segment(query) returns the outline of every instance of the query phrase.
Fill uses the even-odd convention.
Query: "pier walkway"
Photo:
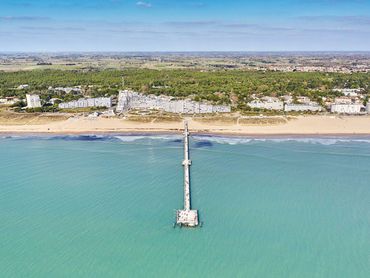
[[[177,210],[176,217],[176,224],[180,226],[192,227],[196,227],[199,223],[198,218],[198,210],[191,210],[191,203],[190,180],[190,170],[191,162],[189,152],[189,137],[188,124],[186,121],[184,124],[184,158],[183,162],[184,172],[184,210]]]

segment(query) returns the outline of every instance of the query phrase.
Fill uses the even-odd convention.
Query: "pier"
[[[199,225],[198,216],[198,210],[191,210],[191,202],[190,179],[190,169],[191,163],[189,152],[189,137],[188,124],[186,121],[184,124],[184,159],[182,164],[184,169],[184,210],[177,210],[176,215],[176,224],[180,226],[191,227],[195,227]]]

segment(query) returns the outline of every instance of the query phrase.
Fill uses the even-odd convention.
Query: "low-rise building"
[[[29,85],[27,84],[24,84],[20,85],[16,88],[19,90],[25,89],[29,88]]]
[[[49,104],[50,102],[52,105],[56,105],[54,104],[58,103],[62,102],[62,100],[58,98],[52,98],[49,100]]]
[[[312,102],[311,103],[303,104],[295,104],[291,103],[289,104],[285,104],[284,109],[285,112],[293,112],[291,111],[298,112],[308,112],[306,111],[313,112],[318,112],[323,111],[323,107],[318,104],[319,103]]]
[[[81,99],[78,100],[65,103],[61,103],[59,104],[59,108],[66,109],[80,108],[95,107],[104,107],[108,108],[112,107],[112,101],[110,97],[103,97],[99,98],[95,98]]]
[[[366,112],[366,109],[362,104],[358,103],[349,103],[351,104],[345,103],[336,103],[331,106],[331,111],[332,113],[345,114],[351,114],[353,115],[358,114],[362,114]]]
[[[359,95],[357,94],[360,94],[363,89],[359,88],[357,89],[334,89],[334,91],[342,93],[344,96],[355,97]]]
[[[95,98],[81,99],[64,103],[61,103],[57,106],[61,109],[73,109],[78,108],[97,107],[104,107],[108,108],[112,107],[112,99],[109,97],[101,97],[99,98]]]
[[[312,102],[310,98],[306,96],[298,96],[297,98],[297,102],[301,104],[312,104]]]
[[[275,110],[283,110],[284,108],[284,102],[278,99],[279,98],[269,97],[265,97],[261,99],[262,100],[258,99],[252,100],[252,101],[248,103],[248,106],[252,108],[260,109]]]
[[[334,103],[337,104],[351,104],[355,102],[355,100],[353,98],[349,97],[338,97],[334,99]]]
[[[38,108],[42,106],[41,103],[41,101],[39,95],[33,94],[26,94],[27,108]]]
[[[20,99],[16,97],[4,97],[6,98],[1,98],[0,101],[0,105],[12,105],[20,101]]]
[[[59,90],[59,92],[63,92],[67,94],[73,93],[77,94],[81,94],[82,92],[82,90],[80,86],[76,86],[78,87],[57,87],[55,88],[49,87],[49,91],[50,90],[58,92]]]

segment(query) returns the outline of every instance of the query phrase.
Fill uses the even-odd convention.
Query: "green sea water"
[[[228,138],[195,136],[191,138],[191,157],[192,207],[199,210],[203,227],[195,229],[173,228],[175,213],[183,204],[182,180],[183,176],[181,163],[183,154],[181,137],[163,136],[82,136],[68,137],[8,137],[0,139],[0,277],[248,277],[353,278],[370,277],[370,138],[326,138],[266,139]]]

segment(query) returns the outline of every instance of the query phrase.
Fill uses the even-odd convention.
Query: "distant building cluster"
[[[369,109],[364,105],[364,95],[361,94],[363,90],[364,89],[335,89],[333,90],[344,94],[342,95],[344,96],[335,98],[333,104],[332,102],[330,106],[330,110],[332,113],[343,114],[347,114],[352,115],[370,113]]]
[[[231,106],[223,105],[214,105],[206,103],[198,102],[190,100],[178,100],[171,97],[165,96],[146,95],[139,93],[125,90],[120,92],[118,98],[118,102],[117,111],[120,112],[127,111],[131,109],[150,109],[161,110],[172,113],[195,114],[218,113],[231,113]]]
[[[27,109],[28,108],[38,108],[42,106],[41,103],[41,101],[39,95],[31,94],[26,94]]]
[[[365,72],[370,72],[370,67],[367,65],[359,65],[355,66],[351,65],[336,65],[318,66],[314,65],[308,66],[304,66],[292,65],[282,64],[278,65],[274,64],[269,64],[271,65],[261,65],[254,69],[263,70],[277,71],[288,72],[319,72],[342,73]]]
[[[364,102],[365,100],[364,89],[333,89],[337,92],[339,92],[343,95],[332,100],[325,97],[322,98],[323,106],[322,106],[316,102],[312,101],[307,97],[301,96],[293,98],[291,95],[286,95],[282,97],[262,97],[260,98],[255,95],[252,95],[253,100],[248,103],[248,106],[252,108],[290,112],[314,112],[329,111],[332,113],[352,115],[370,114],[370,102],[365,107]]]
[[[62,103],[61,103],[57,106],[61,109],[71,109],[78,108],[97,107],[105,107],[109,108],[112,107],[112,99],[109,97],[102,97],[98,98],[94,98],[80,99],[79,100]]]

